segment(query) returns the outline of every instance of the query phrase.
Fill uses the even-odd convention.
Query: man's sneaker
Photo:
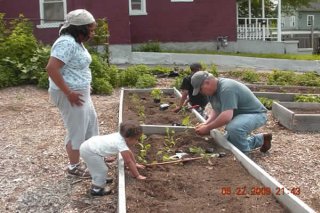
[[[78,165],[72,169],[68,168],[67,167],[67,172],[72,175],[76,176],[80,178],[87,179],[91,178],[90,174],[89,173],[86,169],[81,168],[80,164]]]
[[[111,190],[112,189],[108,188],[107,189],[94,186],[92,186],[90,192],[91,195],[94,196],[102,196],[111,194]]]
[[[264,136],[263,137],[264,141],[263,144],[260,148],[260,151],[264,153],[266,153],[271,147],[272,134],[270,133],[266,133],[262,135]]]

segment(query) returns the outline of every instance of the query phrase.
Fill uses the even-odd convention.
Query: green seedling
[[[191,126],[190,117],[191,116],[187,116],[185,117],[184,117],[181,124],[184,126]]]
[[[151,93],[151,97],[156,100],[161,100],[161,99],[163,95],[163,91],[159,89],[156,88],[152,90]]]
[[[151,144],[147,144],[145,141],[147,138],[147,136],[143,134],[140,138],[139,141],[138,146],[139,148],[138,161],[142,163],[147,163],[146,158],[147,154],[151,147]]]

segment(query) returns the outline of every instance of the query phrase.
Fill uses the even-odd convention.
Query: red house
[[[38,39],[46,43],[51,43],[58,37],[58,28],[68,11],[80,8],[84,8],[91,12],[97,18],[107,18],[110,30],[110,44],[133,44],[142,43],[151,40],[162,42],[200,42],[215,41],[218,36],[228,36],[229,41],[236,41],[236,0],[53,0],[30,0],[26,1],[16,0],[0,0],[0,12],[6,14],[5,18],[16,18],[21,13],[34,22],[36,27],[35,32]]]

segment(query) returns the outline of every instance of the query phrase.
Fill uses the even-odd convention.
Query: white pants
[[[82,106],[71,106],[70,102],[64,93],[60,90],[49,90],[50,94],[51,101],[57,106],[64,122],[65,127],[67,130],[67,134],[65,140],[65,145],[67,145],[70,140],[73,150],[79,150],[80,145],[86,140],[90,138],[99,134],[98,125],[97,115],[92,102],[90,95],[90,88],[83,90],[76,91],[82,94],[81,98],[84,102]]]
[[[90,174],[92,178],[92,184],[99,187],[104,188],[106,184],[106,180],[108,169],[104,161],[104,157],[101,156],[91,151],[87,145],[85,141],[80,147],[80,155],[86,164]]]

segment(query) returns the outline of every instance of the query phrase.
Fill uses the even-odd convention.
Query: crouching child
[[[136,163],[134,156],[128,146],[136,145],[139,139],[142,134],[142,127],[137,123],[131,121],[121,123],[119,132],[106,135],[96,136],[92,137],[83,143],[80,147],[80,155],[86,164],[90,174],[92,178],[92,184],[90,193],[94,196],[101,196],[106,195],[111,193],[111,190],[105,190],[106,182],[107,178],[108,168],[105,163],[104,158],[113,155],[120,153],[123,159],[125,164],[129,169],[133,177],[142,180],[147,178],[139,174],[138,168],[144,169],[144,166]]]

